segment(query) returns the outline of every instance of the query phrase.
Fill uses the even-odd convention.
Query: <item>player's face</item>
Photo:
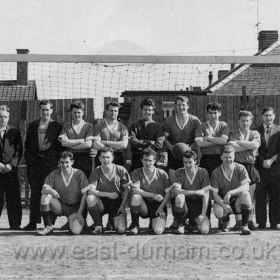
[[[190,105],[186,104],[188,103],[180,100],[177,100],[176,105],[176,111],[178,115],[186,114],[188,112],[189,106]]]
[[[7,126],[9,119],[9,112],[2,110],[0,110],[0,127],[4,127]]]
[[[269,125],[273,124],[275,118],[275,114],[271,111],[269,111],[265,112],[262,116],[263,122],[265,125]]]
[[[77,122],[81,121],[83,117],[84,113],[85,112],[81,109],[75,108],[73,108],[71,112],[72,117],[72,121]]]
[[[156,161],[153,155],[149,155],[149,156],[144,155],[142,159],[143,168],[144,167],[150,167],[154,166],[154,165]]]
[[[100,157],[99,158],[100,161],[102,166],[109,166],[113,161],[113,156],[111,152],[104,152],[106,153],[101,153]]]
[[[142,116],[145,120],[149,120],[152,119],[153,113],[154,115],[154,110],[153,106],[144,106],[142,110]]]
[[[221,116],[221,112],[216,110],[213,110],[209,109],[207,113],[209,121],[218,121],[220,116]]]
[[[107,111],[107,118],[111,120],[116,120],[118,116],[119,109],[118,107],[114,107],[110,105]]]
[[[184,169],[185,168],[187,170],[194,170],[196,165],[196,161],[192,158],[183,158]]]
[[[222,161],[225,166],[230,166],[234,163],[235,155],[232,151],[231,153],[223,153],[221,157]]]
[[[67,172],[71,171],[72,166],[74,162],[75,161],[71,160],[68,156],[67,158],[60,158],[59,162],[59,166],[60,168],[63,172]]]
[[[53,114],[53,109],[52,109],[50,104],[45,104],[47,105],[41,105],[40,110],[40,114],[42,121],[44,121],[45,122],[50,120],[51,116],[52,112]]]
[[[249,116],[244,116],[242,117],[241,117],[239,121],[239,125],[240,129],[245,129],[243,130],[249,129],[252,123],[252,118]]]

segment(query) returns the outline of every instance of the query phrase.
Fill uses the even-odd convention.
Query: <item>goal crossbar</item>
[[[269,55],[261,56],[263,55],[253,56],[166,56],[144,55],[64,55],[54,54],[50,55],[40,54],[0,54],[0,62],[47,62],[70,63],[133,63],[154,64],[158,63],[167,64],[280,64],[280,55]]]

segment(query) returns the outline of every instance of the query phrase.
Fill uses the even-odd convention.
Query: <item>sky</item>
[[[78,0],[0,0],[0,43],[0,54],[15,53],[15,48],[28,48],[32,54],[152,54],[179,55],[247,55],[254,54],[257,50],[257,29],[256,25],[259,20],[259,30],[280,30],[279,12],[280,0]]]

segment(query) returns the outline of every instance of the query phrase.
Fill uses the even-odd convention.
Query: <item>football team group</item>
[[[252,230],[264,230],[267,226],[267,203],[269,207],[269,228],[280,229],[280,126],[274,124],[275,114],[273,107],[265,107],[262,111],[263,124],[254,130],[250,129],[254,117],[250,111],[240,111],[237,117],[236,128],[231,132],[226,122],[218,120],[222,113],[222,106],[217,101],[207,105],[207,122],[202,122],[195,116],[188,113],[189,101],[186,96],[178,96],[175,100],[175,115],[166,118],[161,125],[153,120],[156,107],[153,99],[144,99],[140,104],[142,117],[128,129],[118,120],[119,104],[114,102],[106,104],[106,117],[95,124],[83,121],[85,106],[80,100],[70,104],[71,122],[63,124],[52,119],[53,105],[49,100],[40,101],[40,119],[31,122],[27,129],[24,146],[24,153],[27,169],[27,175],[31,191],[29,223],[21,229],[22,211],[17,166],[23,154],[23,145],[20,131],[8,124],[10,113],[7,105],[0,105],[0,211],[2,212],[5,196],[10,230],[34,231],[39,235],[48,235],[52,233],[57,216],[67,216],[67,222],[61,229],[67,229],[74,234],[79,234],[86,229],[92,234],[102,234],[105,230],[123,233],[127,230],[127,208],[130,207],[131,223],[128,228],[131,234],[136,235],[140,232],[140,218],[149,218],[149,230],[161,235],[165,230],[167,218],[167,204],[171,204],[173,222],[170,227],[174,233],[183,234],[187,231],[208,234],[211,230],[210,214],[212,210],[218,220],[218,228],[223,231],[240,231],[242,235],[250,235]],[[125,167],[124,155],[129,143],[131,151],[131,166],[129,172]],[[159,155],[168,154],[167,166],[158,161]],[[234,227],[229,228],[229,218],[232,213],[236,221]],[[108,225],[103,227],[102,216],[108,214]],[[37,226],[43,218],[44,228],[39,230]],[[93,220],[92,226],[88,226],[87,221]]]

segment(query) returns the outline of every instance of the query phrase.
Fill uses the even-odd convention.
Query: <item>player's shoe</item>
[[[134,226],[130,231],[131,234],[136,235],[139,233],[139,226]]]
[[[67,221],[64,225],[60,227],[60,230],[69,230],[69,222]]]
[[[257,229],[257,227],[253,221],[249,221],[248,226],[251,231],[253,231]]]
[[[37,229],[37,224],[32,222],[29,222],[24,228],[23,226],[23,230],[28,231],[32,231]]]
[[[172,224],[170,225],[170,229],[178,229],[178,221],[174,219]]]
[[[189,223],[187,227],[188,234],[189,233],[193,233],[194,231],[198,231],[198,227],[196,223],[194,224]]]
[[[257,228],[259,230],[265,230],[266,228],[266,224],[259,224]]]
[[[241,226],[241,234],[244,235],[250,235],[251,233],[251,232],[248,226]]]
[[[112,221],[108,220],[106,227],[106,228],[107,231],[111,231],[115,230],[114,223],[113,225]]]
[[[178,225],[177,233],[180,234],[184,234],[185,232],[185,226],[183,225],[179,226]]]
[[[229,215],[227,215],[221,219],[220,220],[221,224],[221,228],[223,232],[228,232],[229,230],[228,225],[229,227],[230,218],[229,220]]]
[[[93,235],[98,235],[102,234],[103,231],[102,226],[96,226],[94,230],[92,232]]]
[[[53,234],[53,228],[49,226],[46,226],[44,229],[37,231],[37,234],[40,236],[45,236]]]
[[[242,221],[236,221],[236,223],[231,230],[234,231],[240,231],[241,229],[241,225]]]

